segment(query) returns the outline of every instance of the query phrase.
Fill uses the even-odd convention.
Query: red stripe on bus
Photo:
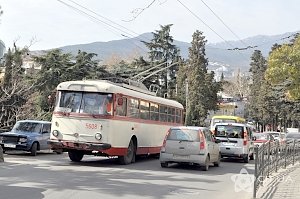
[[[100,151],[111,156],[122,156],[127,154],[127,148],[118,148],[113,147],[111,148],[106,150],[102,150]],[[137,155],[148,154],[156,154],[160,153],[160,151],[161,147],[138,147],[136,153]]]

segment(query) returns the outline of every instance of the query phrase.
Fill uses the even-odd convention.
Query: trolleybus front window
[[[66,91],[62,91],[59,93],[59,97],[58,106],[56,107],[56,111],[69,112],[83,113],[99,115],[103,114],[107,115],[108,114],[112,114],[112,109],[111,111],[112,103],[112,94],[96,93],[86,93],[78,92]]]

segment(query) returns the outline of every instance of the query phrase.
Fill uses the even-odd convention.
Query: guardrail
[[[255,165],[254,180],[254,185],[253,198],[256,198],[256,194],[259,188],[259,187],[263,185],[265,179],[268,178],[273,173],[278,171],[278,169],[283,168],[285,169],[288,165],[294,165],[295,161],[300,161],[300,140],[288,140],[280,144],[279,141],[267,142],[259,147],[254,148]]]

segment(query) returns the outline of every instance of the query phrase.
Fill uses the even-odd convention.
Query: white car
[[[250,126],[246,124],[236,123],[216,123],[214,129],[214,134],[216,138],[217,139],[221,141],[219,144],[221,155],[223,157],[230,157],[243,159],[245,163],[249,163],[249,159],[253,161],[253,150],[252,131]]]
[[[204,127],[186,126],[180,127],[174,127],[170,128],[166,136],[161,149],[160,155],[160,159],[161,167],[168,167],[169,163],[185,163],[194,164],[198,165],[203,166],[203,170],[207,171],[210,165],[219,166],[220,162],[221,156],[217,142],[208,128]]]

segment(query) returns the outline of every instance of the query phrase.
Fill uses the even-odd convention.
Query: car
[[[214,127],[214,134],[216,138],[217,139],[221,141],[219,144],[220,151],[222,159],[223,157],[234,158],[239,158],[243,159],[245,163],[249,163],[249,159],[252,160],[254,159],[253,154],[252,130],[252,129],[249,125],[240,123],[216,123]]]
[[[161,167],[168,167],[169,163],[185,163],[199,165],[203,167],[203,170],[207,171],[210,165],[219,166],[220,164],[221,156],[217,142],[209,129],[205,127],[185,126],[181,126],[177,127],[171,127],[168,132],[163,142],[160,153],[160,161]]]
[[[275,141],[279,141],[280,144],[283,144],[285,140],[285,135],[284,134],[280,132],[271,131],[269,132],[265,132],[263,133],[269,134],[273,137]]]
[[[262,133],[254,133],[253,136],[253,142],[254,146],[260,147],[263,144],[269,141],[271,141],[271,142],[275,140],[275,139],[272,134],[273,133],[268,132],[264,132]]]
[[[51,122],[46,121],[30,120],[22,120],[15,123],[13,129],[9,132],[5,132],[0,134],[0,144],[4,151],[12,150],[27,151],[33,156],[37,155],[37,151],[41,150],[50,149],[50,147],[47,142],[50,137],[51,126]]]
[[[286,140],[292,140],[290,139],[300,140],[300,133],[296,132],[289,132],[291,133],[287,133],[286,136]]]

